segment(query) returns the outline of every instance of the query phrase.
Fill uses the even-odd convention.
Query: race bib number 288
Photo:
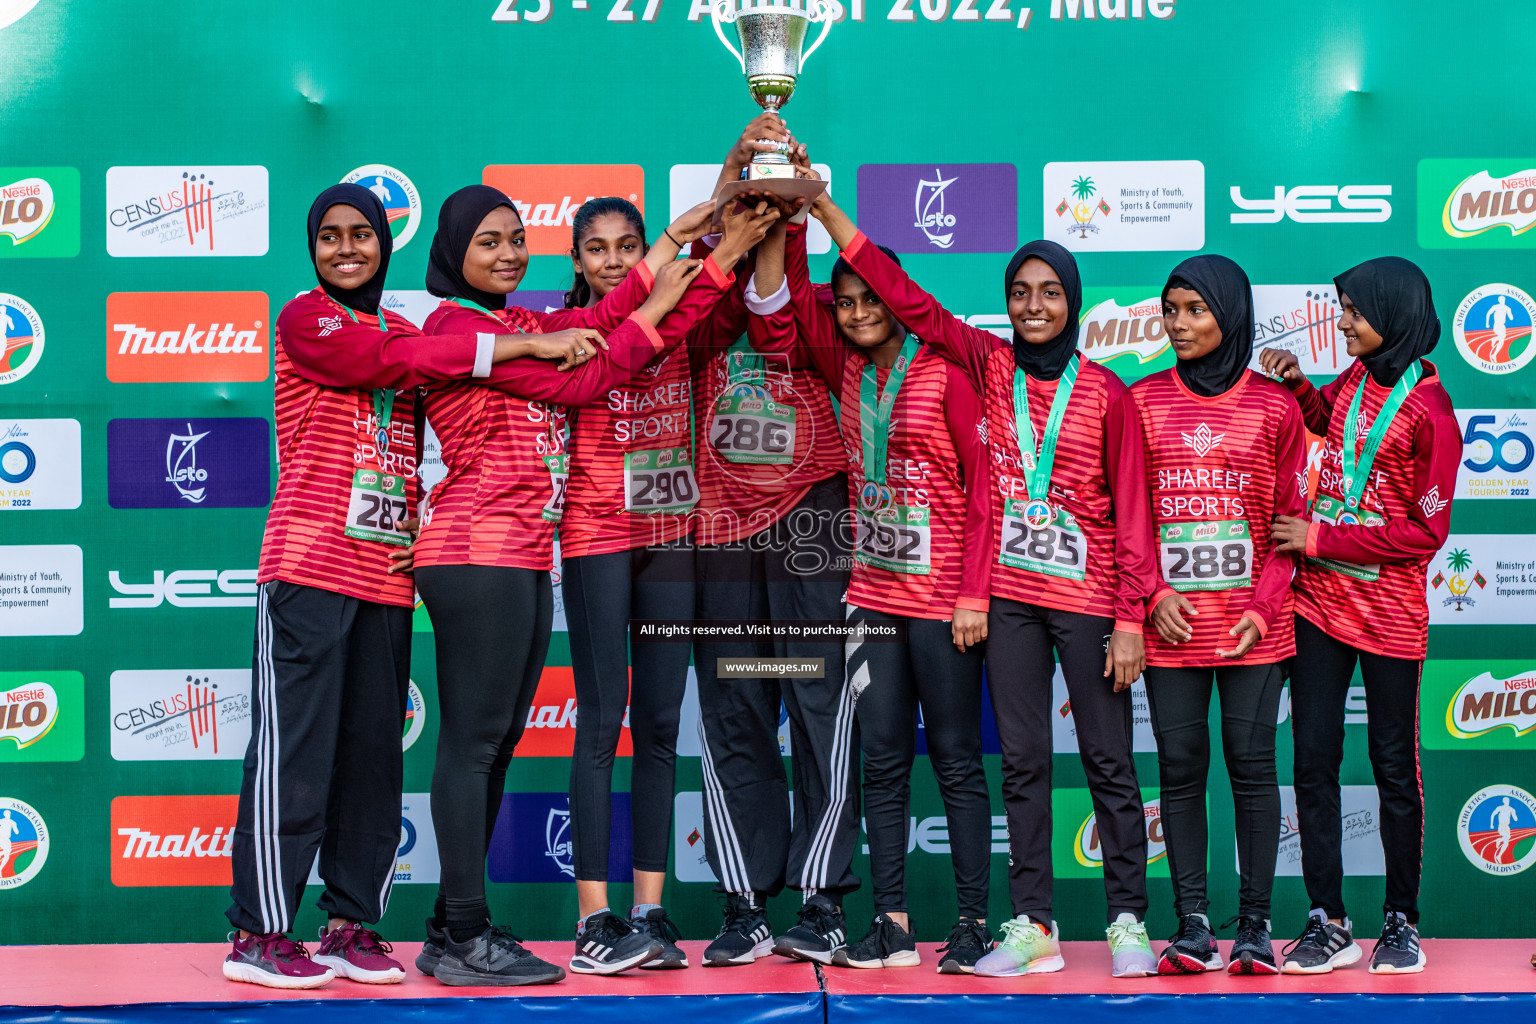
[[[1175,591],[1208,591],[1245,587],[1251,584],[1253,556],[1253,545],[1247,521],[1229,521],[1166,523],[1159,526],[1160,560],[1163,580]]]

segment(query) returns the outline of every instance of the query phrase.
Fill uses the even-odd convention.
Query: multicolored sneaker
[[[1382,931],[1372,955],[1368,971],[1373,974],[1398,974],[1422,972],[1427,964],[1416,929],[1400,911],[1387,914]]]
[[[349,923],[328,933],[324,927],[320,931],[320,945],[313,959],[315,963],[331,968],[337,976],[365,984],[397,984],[403,982],[405,973],[401,964],[387,955],[394,949],[375,932],[357,923]]]
[[[687,968],[689,964],[686,955],[677,944],[681,939],[681,933],[664,908],[655,906],[640,917],[630,917],[630,924],[663,946],[662,954],[640,965],[641,969],[650,970]]]
[[[443,955],[447,940],[446,933],[434,917],[428,917],[425,923],[426,939],[415,961],[415,965],[422,974],[431,976]]]
[[[1275,975],[1280,972],[1276,965],[1269,932],[1269,920],[1241,914],[1236,920],[1237,933],[1229,955],[1228,974],[1249,976],[1262,975]]]
[[[1140,978],[1156,973],[1157,961],[1151,947],[1146,927],[1129,912],[1122,912],[1105,931],[1112,956],[1112,973],[1114,978]]]
[[[327,985],[336,975],[332,968],[314,962],[303,944],[290,940],[280,933],[252,934],[246,939],[240,939],[237,932],[231,932],[229,936],[234,948],[222,965],[223,973],[227,980],[283,989],[310,989]]]
[[[1059,940],[1059,929],[1054,920],[1049,931],[1026,915],[1020,915],[1002,924],[1001,935],[996,948],[975,962],[973,973],[978,977],[1004,977],[1061,971],[1064,966]]]
[[[912,933],[896,923],[885,912],[874,917],[869,933],[856,943],[837,947],[831,954],[831,965],[867,969],[916,966],[922,963]]]
[[[815,962],[825,965],[831,962],[833,951],[845,944],[847,936],[846,925],[842,909],[829,898],[816,892],[806,899],[799,912],[799,922],[775,940],[772,951],[782,956]]]
[[[972,974],[978,961],[993,948],[993,938],[987,926],[974,918],[962,917],[952,929],[946,944],[940,947],[941,956],[936,972],[943,974]]]
[[[1158,974],[1163,975],[1178,975],[1200,973],[1210,970],[1221,970],[1224,964],[1208,919],[1205,914],[1189,914],[1181,918],[1178,932],[1163,951],[1158,961]]]
[[[1357,963],[1363,955],[1361,947],[1353,941],[1350,921],[1346,917],[1342,926],[1332,924],[1323,910],[1315,909],[1310,912],[1304,932],[1283,949],[1282,972],[1289,974],[1321,974]]]
[[[749,964],[773,951],[773,940],[766,910],[758,894],[728,893],[726,897],[723,924],[717,936],[705,950],[703,964],[707,967],[731,966]]]

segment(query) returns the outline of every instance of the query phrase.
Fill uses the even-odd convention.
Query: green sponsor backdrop
[[[754,111],[736,65],[686,0],[462,0],[452,3],[129,5],[93,0],[45,0],[0,33],[0,132],[14,179],[46,172],[57,206],[47,227],[19,245],[0,232],[0,293],[22,297],[46,325],[46,350],[28,374],[0,388],[7,416],[79,419],[84,499],[77,509],[6,511],[2,547],[77,544],[83,551],[83,632],[5,637],[6,669],[33,680],[80,672],[85,699],[65,701],[49,744],[83,734],[83,758],[15,763],[0,740],[0,795],[35,806],[52,833],[47,866],[28,884],[0,891],[4,942],[219,939],[227,896],[218,886],[115,888],[111,881],[113,796],[235,793],[240,761],[114,761],[108,679],[117,670],[248,667],[253,621],[250,607],[110,607],[109,572],[134,585],[180,570],[244,571],[255,567],[264,513],[258,509],[114,509],[107,500],[107,422],[123,417],[271,416],[272,382],[109,383],[109,292],[265,292],[274,311],[315,282],[305,254],[302,218],[313,195],[358,167],[382,163],[407,175],[423,201],[421,232],[392,262],[391,287],[419,290],[437,204],[493,164],[638,164],[653,234],[667,220],[672,164],[716,163]],[[1346,5],[1102,0],[1087,19],[1088,1],[871,0],[852,4],[808,67],[788,120],[833,172],[835,196],[868,222],[856,184],[863,164],[1007,163],[1017,168],[1017,241],[1065,235],[1046,164],[1199,160],[1204,247],[1240,259],[1256,285],[1330,286],[1332,275],[1370,256],[1401,252],[1426,267],[1446,329],[1435,359],[1458,405],[1528,409],[1536,368],[1484,375],[1459,355],[1450,322],[1464,295],[1493,282],[1536,292],[1536,267],[1511,227],[1460,240],[1440,229],[1451,188],[1481,171],[1504,176],[1536,165],[1536,145],[1518,128],[1536,121],[1528,68],[1536,11],[1507,5],[1493,23],[1426,0],[1362,0]],[[1461,853],[1455,820],[1468,796],[1489,785],[1536,786],[1530,745],[1490,751],[1432,739],[1447,698],[1432,667],[1425,699],[1425,932],[1430,935],[1528,935],[1536,872],[1496,878]],[[266,254],[217,258],[109,256],[108,171],[139,168],[180,166],[239,190],[218,238],[245,241],[254,217],[270,216]],[[1001,321],[1000,255],[931,250],[906,255],[906,266],[958,314]],[[1531,657],[1530,618],[1514,610],[1500,623],[1434,627],[1431,655],[1458,661],[1457,679]],[[1183,253],[1153,250],[1087,252],[1080,262],[1095,301],[1143,302]],[[576,909],[569,885],[494,885],[497,915],[530,938],[568,936]],[[948,855],[913,850],[911,910],[924,938],[942,937],[954,917]],[[1236,908],[1230,800],[1220,757],[1212,758],[1212,912],[1222,918]],[[406,761],[406,792],[428,790],[436,735],[434,650],[420,632],[413,666],[430,714]],[[1055,911],[1068,938],[1102,934],[1102,883],[1063,872]],[[1493,500],[1457,502],[1452,527],[1459,534],[1528,533],[1528,505]],[[668,899],[689,938],[713,934],[719,916],[708,884],[671,882]],[[433,887],[399,884],[383,929],[391,938],[417,937]],[[558,757],[517,760],[508,786],[533,792],[564,789],[569,765]],[[1387,196],[1388,217],[1340,222],[1346,185]],[[1055,757],[1061,829],[1085,783],[1076,756]],[[1277,929],[1297,926],[1307,906],[1299,878],[1282,878],[1276,888]],[[1356,918],[1370,931],[1383,882],[1364,876],[1345,885]],[[1349,726],[1343,782],[1369,785],[1364,725]],[[535,256],[525,288],[562,289],[570,282],[568,260]],[[914,818],[943,813],[924,758],[914,775]],[[1152,879],[1153,933],[1172,931],[1168,881]],[[1234,193],[1273,207],[1272,220],[1233,223]],[[1006,855],[994,854],[992,918],[1007,916]],[[1130,380],[1167,361],[1154,353],[1111,364]],[[698,759],[681,759],[678,789],[700,789]],[[1143,785],[1156,785],[1155,757],[1137,756]],[[1282,727],[1280,777],[1290,779],[1289,732]],[[555,637],[550,664],[570,664],[564,636]],[[869,911],[867,889],[848,900],[855,919]],[[561,210],[561,192],[549,187],[533,200]],[[987,757],[996,815],[999,759]],[[793,914],[788,897],[773,906],[779,926]],[[298,932],[311,934],[320,916],[309,908]],[[812,272],[824,278],[832,256],[818,254]],[[1121,229],[1104,217],[1100,242]]]

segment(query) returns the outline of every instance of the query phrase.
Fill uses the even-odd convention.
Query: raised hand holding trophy
[[[736,58],[746,76],[749,93],[763,109],[778,113],[794,93],[797,78],[806,61],[823,42],[831,26],[831,7],[827,0],[715,0],[711,8],[712,23],[721,42]],[[826,189],[825,182],[798,177],[788,157],[789,146],[780,142],[775,149],[754,155],[742,181],[727,183],[716,196],[717,208],[744,192],[770,192],[788,201],[803,197],[808,202]],[[810,49],[801,52],[808,25],[819,21],[823,28]],[[739,51],[731,44],[722,26],[733,22],[742,47]]]

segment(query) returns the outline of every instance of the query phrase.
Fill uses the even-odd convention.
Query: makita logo
[[[126,841],[121,855],[122,859],[231,857],[234,830],[216,826],[212,834],[204,834],[199,826],[194,826],[189,834],[160,835],[135,827],[118,828],[115,833]]]
[[[550,728],[554,729],[575,728],[577,712],[575,698],[568,698],[563,706],[555,705],[540,706],[536,704],[530,707],[526,727],[531,728]],[[629,723],[626,712],[625,724]]]
[[[575,200],[567,194],[561,198],[558,203],[531,203],[525,200],[509,197],[517,210],[526,227],[543,226],[572,227],[576,211],[587,201],[591,200],[595,196],[588,196],[580,200]]]
[[[483,168],[482,182],[503,192],[516,209],[525,226],[528,251],[534,255],[562,255],[568,253],[571,245],[571,230],[576,212],[590,197],[611,196],[626,199],[644,213],[644,171],[637,165],[490,165]]]
[[[569,757],[573,755],[577,713],[577,704],[572,670],[568,667],[546,667],[542,675],[526,721],[526,730],[516,749],[515,757]],[[631,756],[632,744],[629,728],[629,716],[626,708],[616,754],[621,757]]]
[[[152,327],[146,328],[134,323],[117,323],[110,330],[120,335],[117,354],[240,353],[262,354],[266,351],[261,341],[263,322],[258,320],[248,330],[240,329],[232,322],[210,324],[204,328],[188,323],[184,330],[157,331]]]

